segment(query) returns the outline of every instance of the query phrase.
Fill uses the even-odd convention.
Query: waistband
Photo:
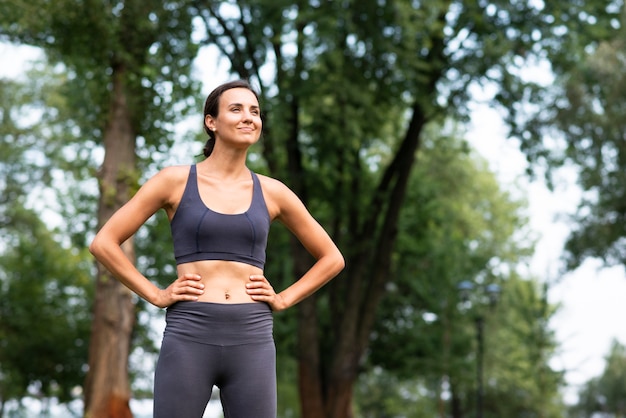
[[[166,327],[164,333],[164,338],[171,336],[177,338],[182,338],[199,343],[212,345],[229,346],[258,343],[273,341],[273,316],[270,306],[264,303],[250,303],[228,304],[205,302],[182,301],[174,304],[167,308],[166,317]]]

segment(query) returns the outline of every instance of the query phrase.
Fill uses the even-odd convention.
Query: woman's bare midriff
[[[246,285],[249,281],[250,275],[263,275],[263,270],[257,267],[243,263],[237,262],[217,260],[205,260],[182,264],[177,266],[178,276],[188,273],[201,275],[201,282],[205,286],[203,295],[199,295],[198,301],[218,303],[257,303],[246,292]]]

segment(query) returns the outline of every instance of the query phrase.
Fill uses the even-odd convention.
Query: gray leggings
[[[154,418],[201,418],[208,402],[214,385],[220,389],[220,396],[225,418],[276,418],[277,411],[276,380],[276,356],[272,331],[273,319],[271,310],[267,304],[259,303],[226,304],[199,302],[178,302],[167,309],[165,330],[161,350],[155,372],[154,395]]]

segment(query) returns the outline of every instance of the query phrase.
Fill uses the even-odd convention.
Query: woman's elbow
[[[338,274],[345,268],[345,260],[343,256],[339,250],[338,249],[334,257],[334,267],[337,275]]]
[[[102,253],[104,249],[104,246],[102,240],[102,238],[98,233],[94,238],[90,244],[88,248],[89,252],[97,259],[99,258]]]
[[[91,242],[88,248],[89,252],[95,257],[97,256],[98,250],[98,239],[96,236]]]

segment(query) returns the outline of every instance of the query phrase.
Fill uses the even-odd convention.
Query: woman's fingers
[[[265,277],[261,275],[251,275],[249,278],[250,281],[246,284],[247,293],[252,296],[270,296],[275,293],[272,287]]]
[[[261,275],[251,275],[249,281],[246,285],[246,290],[252,299],[259,302],[265,302],[270,306],[273,311],[279,311],[285,309],[285,303],[281,296],[276,293],[267,279]]]
[[[178,278],[177,282],[179,283],[178,288],[180,294],[190,293],[193,294],[203,294],[204,284],[200,282],[201,276],[193,274],[186,274]]]
[[[183,296],[186,295],[200,295],[204,293],[204,284],[200,281],[202,277],[196,274],[191,274],[187,273],[177,279],[175,289],[175,293]]]

